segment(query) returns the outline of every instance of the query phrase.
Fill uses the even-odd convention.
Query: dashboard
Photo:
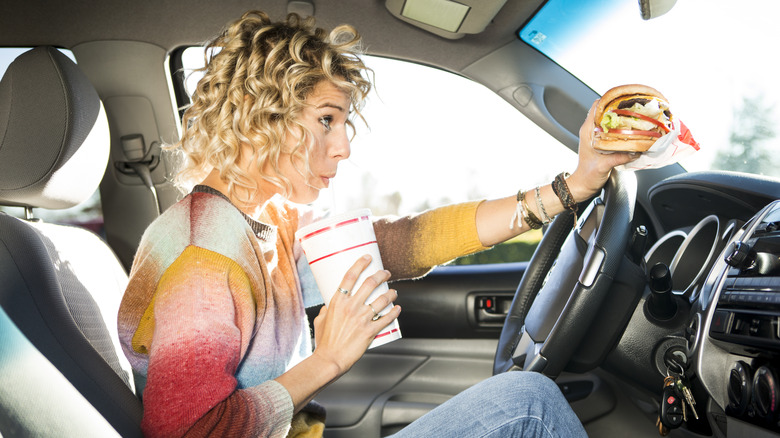
[[[649,281],[616,345],[602,364],[604,368],[645,390],[646,400],[658,406],[665,377],[681,366],[697,403],[698,420],[688,420],[683,428],[700,436],[780,436],[780,180],[765,177],[727,172],[701,172],[683,174],[665,179],[651,188],[634,215],[634,225],[648,224],[651,235],[643,260]],[[648,416],[658,417],[657,410],[648,410]]]

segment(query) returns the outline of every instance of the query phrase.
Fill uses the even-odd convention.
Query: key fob
[[[673,385],[668,385],[663,388],[661,404],[661,408],[660,419],[663,425],[671,429],[679,427],[683,421],[682,398],[678,393]]]

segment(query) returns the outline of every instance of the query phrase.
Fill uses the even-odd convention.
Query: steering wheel
[[[560,214],[547,229],[532,258],[519,284],[503,327],[494,361],[494,374],[517,369],[540,372],[552,378],[557,377],[564,369],[586,334],[609,290],[628,245],[637,189],[636,175],[632,172],[613,170],[600,197],[595,198],[582,213],[573,232],[574,214],[568,211]]]

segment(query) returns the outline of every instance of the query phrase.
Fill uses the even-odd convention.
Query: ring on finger
[[[371,304],[367,304],[373,313],[372,321],[374,321],[378,320],[381,316],[373,307]]]
[[[339,292],[345,295],[349,295],[350,293],[350,291],[341,287],[340,287],[336,290]]]

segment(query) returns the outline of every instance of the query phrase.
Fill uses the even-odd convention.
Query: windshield
[[[520,38],[565,68],[600,94],[619,84],[640,83],[652,86],[664,94],[678,118],[688,126],[703,149],[681,163],[688,170],[733,170],[780,177],[780,168],[773,152],[778,150],[780,83],[777,79],[776,57],[771,51],[774,43],[780,41],[780,28],[776,22],[780,7],[776,0],[681,0],[668,13],[651,20],[642,20],[637,0],[549,0],[519,32]]]

